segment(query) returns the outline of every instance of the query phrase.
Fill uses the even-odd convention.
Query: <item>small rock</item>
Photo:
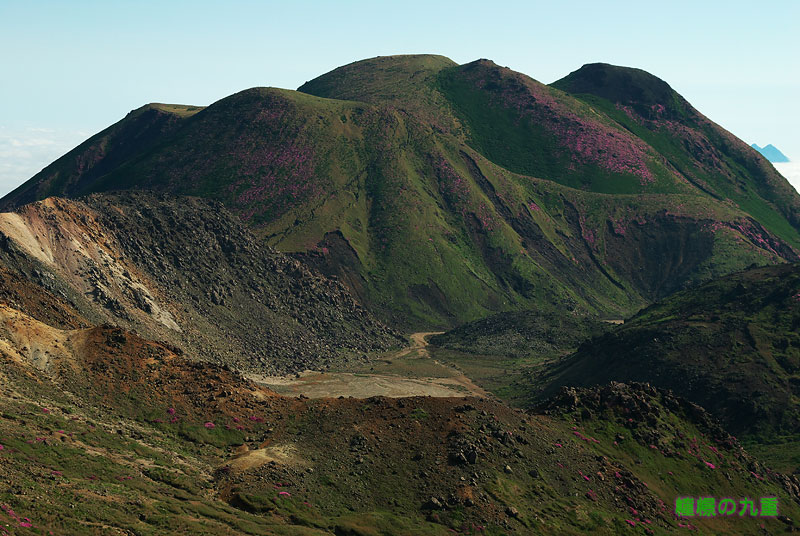
[[[443,503],[439,499],[435,497],[431,497],[425,504],[423,508],[431,510],[441,510],[443,507]]]

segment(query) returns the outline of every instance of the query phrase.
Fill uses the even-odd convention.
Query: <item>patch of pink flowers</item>
[[[578,431],[574,431],[573,434],[580,439],[587,442],[599,443],[599,441],[593,437],[589,437],[585,436]]]
[[[248,131],[229,144],[229,152],[220,154],[220,159],[239,164],[235,174],[240,177],[238,181],[230,185],[229,190],[240,209],[240,215],[246,222],[257,213],[269,213],[274,217],[279,216],[301,201],[312,198],[320,194],[322,190],[315,176],[314,154],[311,143],[304,139],[296,127],[287,125],[285,113],[292,107],[285,99],[275,98],[269,103],[269,107],[248,123],[248,130],[259,131],[259,135],[249,135]],[[263,136],[264,131],[273,131],[275,136]],[[278,140],[266,144],[263,140]],[[285,140],[293,140],[292,144],[286,144]],[[213,173],[213,168],[205,171]]]
[[[505,70],[498,70],[495,77],[504,79],[495,81],[491,96],[493,104],[512,109],[535,124],[540,125],[554,135],[562,147],[568,149],[573,162],[594,164],[613,173],[631,174],[638,177],[642,186],[656,181],[647,164],[649,147],[646,143],[623,130],[592,117],[584,110],[580,115],[564,101],[558,98],[554,90],[534,80],[507,74]],[[486,85],[482,72],[476,71],[477,77],[473,81],[480,89]]]
[[[36,528],[31,519],[25,517],[21,517],[9,506],[5,504],[0,504],[0,508],[18,527],[23,528]],[[0,526],[0,534],[10,534],[1,524]]]
[[[439,184],[439,191],[448,203],[465,218],[472,216],[481,224],[482,228],[488,231],[494,230],[497,226],[492,210],[483,202],[479,203],[476,209],[472,200],[470,184],[454,169],[444,157],[440,156],[433,164]]]
[[[207,422],[203,424],[206,429],[213,429],[215,428],[215,424],[212,422]]]

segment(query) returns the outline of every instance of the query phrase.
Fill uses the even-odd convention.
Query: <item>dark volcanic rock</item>
[[[184,333],[172,335],[172,341],[199,358],[226,364],[245,371],[263,373],[289,373],[311,368],[323,368],[341,359],[361,359],[365,352],[387,349],[401,341],[399,336],[377,320],[357,302],[340,282],[319,275],[300,262],[261,244],[246,228],[219,203],[204,200],[128,192],[120,194],[95,194],[83,201],[101,216],[102,224],[115,235],[126,257],[158,284],[169,302],[176,305],[175,316]],[[139,289],[132,289],[131,296],[137,307],[147,312],[152,306]]]

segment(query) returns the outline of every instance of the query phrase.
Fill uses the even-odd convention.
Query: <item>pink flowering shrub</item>
[[[466,218],[472,215],[485,231],[494,231],[497,227],[497,223],[492,210],[485,202],[481,201],[476,204],[472,200],[470,184],[453,168],[445,158],[441,156],[433,163],[439,185],[439,191],[452,208]]]
[[[574,163],[594,164],[613,173],[631,174],[639,177],[641,185],[653,183],[656,179],[647,166],[649,146],[641,140],[613,126],[591,116],[586,109],[579,113],[562,99],[556,97],[556,91],[532,79],[508,74],[504,68],[489,72],[488,77],[485,71],[480,70],[464,71],[466,75],[479,90],[485,88],[489,91],[492,104],[516,111],[521,117],[543,127],[555,136],[560,146],[564,148]]]
[[[627,231],[624,221],[621,219],[611,219],[612,226],[614,233],[620,236],[625,236]]]
[[[37,528],[29,517],[21,517],[8,505],[0,503],[0,510],[20,528]],[[10,534],[3,524],[0,524],[0,534]]]
[[[587,442],[598,443],[599,443],[599,441],[593,437],[589,437],[585,436],[580,432],[578,431],[574,431],[573,434],[580,439]]]
[[[616,103],[615,107],[619,110],[625,113],[628,117],[630,119],[638,123],[642,122],[641,118],[634,110],[631,106],[620,104],[622,103]]]
[[[187,183],[192,188],[205,193],[208,188],[222,190],[214,193],[225,195],[239,216],[246,221],[256,217],[278,217],[299,204],[323,192],[315,173],[313,142],[306,133],[306,127],[292,100],[276,91],[252,90],[233,98],[229,106],[235,107],[226,110],[224,105],[213,107],[203,117],[204,128],[195,129],[191,137],[184,141],[185,147],[178,147],[160,157],[159,168],[170,169],[165,179],[177,188],[185,190]],[[239,121],[230,128],[218,129],[218,123],[228,121],[232,118]]]

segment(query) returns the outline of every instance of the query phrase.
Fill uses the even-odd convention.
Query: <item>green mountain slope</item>
[[[789,184],[762,155],[697,111],[665,82],[641,70],[601,64],[589,64],[554,83],[553,86],[568,92],[604,113],[656,149],[682,177],[715,198],[731,201],[775,233],[796,246],[796,234],[800,224],[800,199]]]
[[[182,120],[200,111],[202,107],[152,103],[132,111],[122,120],[88,139],[78,147],[37,174],[37,180],[28,181],[8,194],[2,204],[5,211],[35,201],[67,193],[74,194],[83,191],[95,191],[94,182],[111,172],[131,158],[151,148],[162,140],[164,136],[174,131],[182,124]]]
[[[450,331],[432,336],[429,340],[432,345],[467,353],[510,357],[537,358],[549,354],[556,355],[574,350],[578,346],[587,339],[612,329],[610,324],[589,317],[536,311],[517,312],[500,313],[476,321],[463,324]]]
[[[747,270],[674,295],[645,309],[617,329],[584,343],[577,352],[550,370],[549,377],[533,380],[548,385],[542,394],[546,396],[564,385],[597,385],[612,381],[644,381],[673,390],[678,394],[701,405],[718,417],[731,432],[772,443],[781,436],[795,436],[800,428],[798,405],[800,374],[800,265],[791,264]],[[797,467],[799,458],[795,455],[793,465]]]
[[[127,145],[119,139],[138,119],[131,116],[67,154],[0,202],[5,208],[56,193],[67,196],[122,189],[142,189],[215,198],[250,225],[268,243],[345,282],[362,302],[386,318],[406,326],[450,326],[498,311],[535,308],[624,316],[678,289],[749,266],[797,259],[800,242],[796,211],[800,199],[782,178],[773,176],[756,153],[714,126],[704,131],[712,150],[727,155],[715,169],[673,129],[647,130],[603,97],[594,103],[483,60],[460,66],[439,55],[380,57],[344,66],[303,85],[298,92],[260,87],[232,95],[196,113],[170,113],[167,127]],[[79,163],[91,157],[94,165],[87,170]]]

